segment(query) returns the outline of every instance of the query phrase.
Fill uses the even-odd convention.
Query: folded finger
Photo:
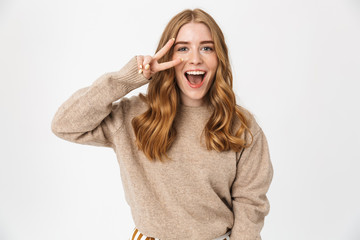
[[[170,39],[167,43],[166,43],[164,47],[163,47],[154,55],[154,59],[158,60],[166,54],[171,48],[175,41],[175,38]]]
[[[143,65],[143,70],[146,71],[144,70],[148,71],[150,69],[150,65],[152,61],[153,57],[152,59],[152,56],[144,56]]]
[[[143,69],[142,71],[143,68],[142,63],[143,65],[144,57],[140,55],[138,56],[136,56],[138,69],[139,73],[142,73]]]
[[[150,70],[152,60],[153,60],[152,56],[144,56],[143,65],[143,72],[145,77],[149,78],[151,74],[151,68]]]

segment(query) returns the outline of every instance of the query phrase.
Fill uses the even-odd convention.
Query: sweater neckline
[[[207,104],[199,106],[187,106],[180,103],[179,106],[179,110],[189,112],[208,112],[212,111],[212,109],[211,105]]]

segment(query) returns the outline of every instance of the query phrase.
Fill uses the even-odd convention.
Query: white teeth
[[[188,73],[186,74],[193,75],[202,75],[206,73],[203,71],[189,71],[185,73]]]

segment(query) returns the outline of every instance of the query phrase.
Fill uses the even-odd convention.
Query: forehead
[[[178,33],[176,41],[181,41],[195,42],[199,41],[209,41],[213,40],[211,34],[210,30],[205,24],[201,23],[196,23],[192,22],[186,24],[181,27]]]

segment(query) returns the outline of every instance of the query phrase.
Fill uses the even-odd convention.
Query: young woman
[[[52,131],[59,137],[76,143],[110,147],[114,149],[118,160],[126,200],[130,207],[135,226],[131,239],[151,239],[170,240],[174,239],[209,240],[215,239],[250,240],[261,239],[260,232],[264,223],[264,217],[269,213],[269,202],[266,196],[273,174],[266,137],[252,115],[245,109],[237,105],[232,88],[232,75],[228,57],[227,47],[221,30],[210,15],[199,9],[182,11],[171,19],[163,32],[155,56],[135,56],[119,71],[103,74],[90,86],[77,91],[59,108],[52,122]],[[149,82],[147,94],[128,98],[124,97],[127,93]]]

